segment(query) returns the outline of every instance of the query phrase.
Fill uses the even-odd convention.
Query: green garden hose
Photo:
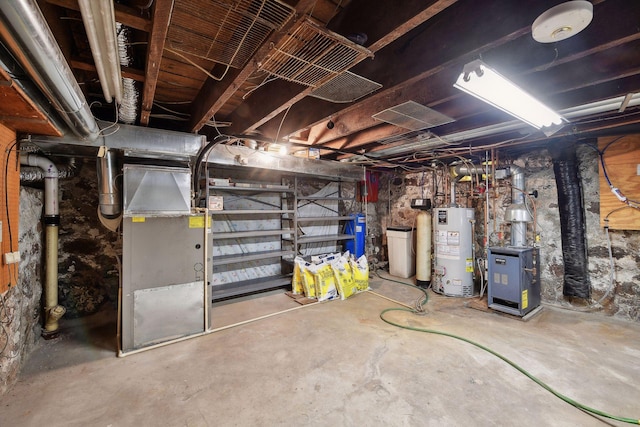
[[[485,346],[463,337],[453,334],[441,331],[404,325],[397,323],[385,318],[385,314],[392,311],[399,311],[408,312],[414,314],[423,314],[422,310],[402,308],[390,308],[383,310],[380,314],[380,319],[391,325],[409,330],[445,336],[465,342],[489,353],[502,360],[546,390],[567,403],[583,411],[600,416],[622,422],[633,424],[640,424],[640,419],[636,419],[617,416],[586,406],[560,393],[509,359],[493,350]],[[382,279],[394,282],[418,289],[424,293],[425,297],[421,304],[423,305],[428,302],[428,295],[427,290],[408,283],[380,276],[376,270],[376,275]]]

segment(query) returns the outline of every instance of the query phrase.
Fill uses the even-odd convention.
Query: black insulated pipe
[[[564,269],[563,295],[586,299],[590,298],[590,283],[588,275],[588,267],[585,218],[581,182],[578,169],[578,160],[576,154],[576,147],[573,141],[564,139],[553,143],[548,146],[552,158],[557,188]]]

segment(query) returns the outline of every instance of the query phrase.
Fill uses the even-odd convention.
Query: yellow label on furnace
[[[144,217],[132,217],[132,222],[135,223],[141,223],[145,222],[146,218]]]
[[[204,224],[205,224],[204,220],[205,216],[190,216],[189,219],[189,228],[204,228]],[[207,224],[209,228],[211,226],[211,222],[210,217],[206,217],[208,218]]]
[[[528,290],[523,290],[522,292],[521,305],[521,309],[526,309],[528,306]]]

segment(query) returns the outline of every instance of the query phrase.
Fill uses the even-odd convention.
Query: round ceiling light
[[[543,13],[536,19],[532,25],[532,36],[537,42],[544,43],[550,43],[560,41],[573,36],[587,27],[593,18],[593,5],[589,1],[579,0],[573,0],[554,6]]]

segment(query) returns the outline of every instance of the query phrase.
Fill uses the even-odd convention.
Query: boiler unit
[[[434,290],[449,296],[459,296],[468,297],[473,296],[474,291],[473,280],[474,263],[473,256],[473,241],[472,224],[474,220],[474,210],[470,208],[450,207],[446,208],[437,208],[433,210],[434,250],[434,272],[432,280]]]
[[[539,255],[538,248],[508,247],[493,247],[489,249],[488,264],[488,306],[495,310],[522,317],[540,305],[540,270],[538,265]]]

